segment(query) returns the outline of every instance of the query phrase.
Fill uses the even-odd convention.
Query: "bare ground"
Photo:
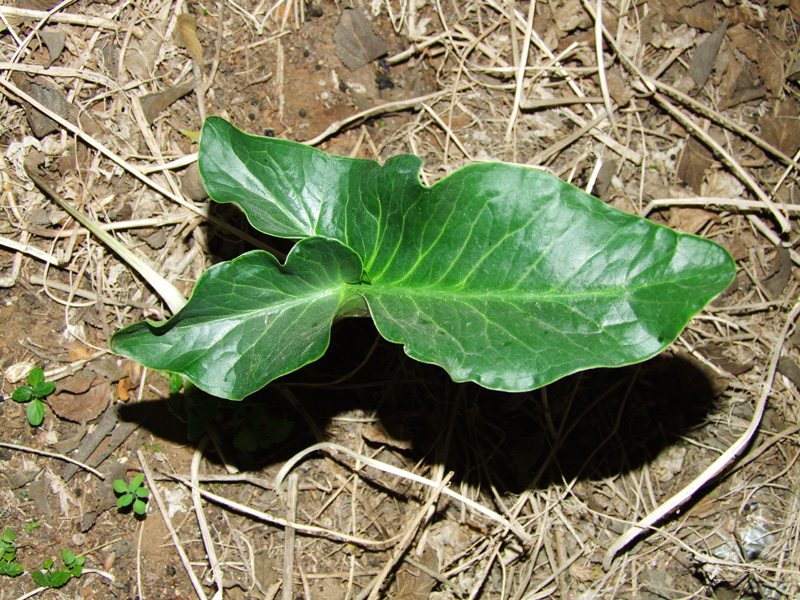
[[[798,339],[794,324],[798,284],[796,171],[800,137],[796,60],[800,3],[629,2],[391,1],[354,2],[386,43],[385,61],[350,70],[337,58],[334,30],[347,3],[283,0],[210,3],[106,2],[64,4],[46,20],[47,0],[23,0],[0,10],[0,142],[3,185],[0,228],[0,365],[4,372],[0,413],[0,530],[14,531],[22,576],[0,576],[0,598],[367,598],[701,598],[797,598],[800,591]],[[252,232],[237,211],[208,204],[192,173],[197,134],[206,115],[222,115],[246,131],[312,143],[331,153],[382,160],[404,151],[422,155],[428,183],[473,160],[501,160],[543,167],[619,208],[721,243],[737,260],[737,282],[692,322],[669,350],[644,365],[575,375],[529,394],[504,394],[452,383],[438,368],[413,363],[363,320],[337,324],[328,356],[239,404],[170,392],[168,379],[107,353],[110,333],[145,317],[159,318],[165,309],[151,289],[30,182],[23,163],[81,211],[106,225],[188,295],[204,268],[255,246],[286,252],[286,244]],[[8,398],[36,364],[58,385],[39,428],[28,425],[24,406]],[[84,573],[57,590],[39,589],[30,574],[64,549],[86,558]],[[118,511],[110,482],[143,473],[152,492],[146,517]],[[69,127],[44,120],[20,95],[26,94],[68,121]],[[276,476],[288,462],[288,476],[276,490]],[[463,499],[441,495],[443,481]],[[598,16],[605,36],[598,54]]]

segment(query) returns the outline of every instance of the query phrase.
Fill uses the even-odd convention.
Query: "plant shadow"
[[[348,319],[334,326],[331,345],[324,357],[239,403],[205,396],[206,416],[219,431],[228,460],[244,470],[279,464],[320,439],[336,438],[336,429],[349,428],[351,434],[363,437],[368,446],[386,445],[407,455],[413,463],[441,464],[454,474],[454,482],[494,486],[498,491],[515,493],[577,479],[598,480],[637,469],[704,422],[718,393],[708,372],[691,357],[667,352],[639,365],[614,369],[596,369],[565,378],[542,389],[524,393],[493,392],[472,384],[454,384],[442,369],[406,358],[400,346],[380,340],[370,319]],[[144,423],[153,434],[180,443],[192,443],[187,434],[191,424],[179,395],[168,400],[129,405],[119,411],[123,419]],[[285,386],[298,401],[290,402],[277,386]],[[237,438],[245,428],[251,433],[243,445]],[[360,414],[364,419],[341,418]]]

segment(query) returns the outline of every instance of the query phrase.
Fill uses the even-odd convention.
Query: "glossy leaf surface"
[[[473,381],[490,388],[511,391],[530,390],[582,369],[632,364],[655,355],[672,342],[692,316],[729,284],[735,273],[733,261],[720,246],[700,238],[679,233],[612,208],[551,175],[525,167],[486,163],[466,166],[429,188],[419,182],[420,159],[405,154],[384,163],[334,157],[300,144],[246,135],[221,119],[210,118],[202,131],[199,165],[208,192],[217,202],[237,202],[257,229],[272,235],[302,239],[283,267],[258,252],[258,270],[246,256],[211,269],[200,281],[187,307],[165,325],[138,324],[116,336],[113,349],[155,368],[180,372],[212,394],[237,398],[320,356],[328,342],[327,331],[335,315],[363,298],[381,334],[418,360],[443,366],[456,381]],[[301,247],[305,263],[316,263],[320,273],[338,269],[338,274],[311,278],[292,268],[292,257]],[[266,315],[284,320],[278,329],[262,323]],[[311,301],[299,279],[315,290]],[[225,301],[212,300],[224,292]]]
[[[333,319],[345,302],[350,282],[357,283],[361,273],[361,264],[356,254],[336,241],[318,237],[305,239],[295,245],[284,266],[269,253],[254,250],[229,262],[215,265],[201,276],[187,305],[166,323],[140,322],[117,333],[111,341],[113,351],[130,357],[151,368],[181,373],[208,393],[225,398],[240,399],[264,386],[270,381],[319,358],[327,348]]]

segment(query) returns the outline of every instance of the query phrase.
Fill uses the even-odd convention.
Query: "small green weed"
[[[45,381],[43,368],[39,367],[35,367],[28,375],[27,379],[28,385],[21,386],[12,393],[12,399],[19,403],[27,403],[26,411],[29,423],[33,426],[39,426],[42,422],[44,418],[44,403],[48,395],[54,392],[56,385],[54,382]]]
[[[31,532],[35,529],[39,527],[43,524],[39,521],[35,521],[35,522],[25,524],[25,530],[26,534],[30,535]]]
[[[11,529],[6,529],[0,537],[0,575],[15,577],[21,574],[24,571],[20,564],[16,562],[16,554],[15,535]]]
[[[117,504],[118,509],[126,509],[130,506],[135,514],[143,516],[146,512],[146,502],[149,495],[149,490],[141,485],[145,476],[140,473],[134,477],[130,484],[126,484],[123,480],[115,480],[113,483],[113,488],[116,493],[120,495]]]
[[[72,577],[80,578],[85,561],[85,557],[77,556],[73,553],[67,550],[62,550],[61,555],[65,566],[61,569],[53,569],[54,561],[52,558],[45,561],[42,570],[37,570],[32,572],[32,576],[36,584],[42,587],[57,588],[61,587],[67,583]]]

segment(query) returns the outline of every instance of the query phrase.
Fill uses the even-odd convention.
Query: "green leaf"
[[[68,550],[62,549],[62,559],[65,565],[69,567],[75,562],[76,558],[75,554]]]
[[[0,536],[0,544],[4,544],[8,546],[13,546],[15,540],[15,536],[14,531],[7,527]],[[0,545],[0,548],[2,548],[2,545]]]
[[[49,558],[45,560],[43,564],[43,568],[48,570],[53,566],[54,562],[53,558]]]
[[[117,507],[118,509],[125,508],[131,505],[135,501],[135,496],[131,493],[127,493],[118,498]]]
[[[55,390],[56,385],[55,382],[40,382],[33,386],[32,394],[36,397],[42,399],[53,393]]]
[[[176,373],[171,373],[169,376],[169,395],[177,395],[183,387],[184,383],[183,378],[180,374]]]
[[[149,495],[149,489],[144,487],[139,487],[134,491],[134,495],[135,495],[137,499],[144,499],[148,497]]]
[[[49,574],[38,570],[34,570],[31,574],[34,581],[38,586],[43,587],[50,587],[50,578]]]
[[[112,349],[149,367],[181,373],[202,389],[213,395],[239,400],[272,380],[319,358],[329,343],[331,325],[338,312],[349,308],[347,301],[362,273],[361,263],[355,253],[337,241],[321,238],[308,238],[295,245],[283,265],[267,252],[259,251],[249,252],[227,263],[215,265],[201,276],[187,305],[167,323],[138,323],[115,334],[111,341]]]
[[[139,472],[133,479],[129,487],[129,491],[134,492],[141,486],[144,479],[144,474]]]
[[[39,426],[43,422],[44,416],[44,405],[38,398],[34,398],[26,407],[27,416],[29,423],[33,426]]]
[[[263,434],[268,445],[274,444],[278,444],[286,440],[294,427],[294,422],[284,419],[274,418],[269,420],[264,430]]]
[[[255,227],[271,235],[301,239],[283,267],[263,252],[251,253],[209,270],[200,280],[187,307],[165,324],[141,323],[120,332],[112,340],[112,349],[151,367],[180,373],[213,395],[237,399],[320,356],[329,341],[328,329],[334,317],[360,313],[365,303],[382,336],[403,345],[408,356],[444,367],[455,381],[472,381],[489,388],[510,391],[530,390],[577,371],[598,367],[624,366],[650,358],[668,346],[695,313],[729,285],[736,267],[726,251],[709,240],[676,232],[612,208],[552,175],[522,166],[488,163],[468,165],[429,188],[419,183],[420,158],[407,155],[390,158],[382,167],[377,162],[333,157],[312,148],[282,140],[249,136],[219,118],[208,118],[202,131],[199,164],[206,189],[217,202],[237,202]]]
[[[141,515],[146,515],[146,504],[143,500],[137,499],[133,504],[133,510],[136,514]]]
[[[29,402],[33,396],[33,388],[29,386],[22,386],[13,391],[11,398],[15,401],[21,403]]]
[[[244,452],[251,453],[255,451],[258,447],[258,440],[256,434],[249,428],[245,428],[239,430],[235,435],[233,441],[234,447]]]
[[[32,387],[34,387],[39,384],[44,383],[44,370],[40,367],[34,367],[29,373],[27,377],[28,384]]]
[[[50,587],[57,588],[61,587],[67,583],[71,579],[72,575],[70,571],[66,569],[62,569],[51,573],[49,579],[50,579],[49,583]]]
[[[24,572],[24,570],[19,563],[14,562],[0,561],[0,575],[6,575],[4,576],[14,577],[18,576]]]
[[[113,481],[112,485],[115,492],[119,494],[124,494],[128,492],[128,485],[122,480],[117,479]]]
[[[374,216],[381,211],[374,188],[379,165],[374,161],[337,157],[285,140],[252,136],[237,129],[222,119],[211,117],[204,122],[198,164],[204,184],[211,198],[220,203],[237,203],[244,209],[249,220],[256,229],[279,237],[299,239],[319,235],[342,239],[342,235],[332,231],[330,224],[335,217],[330,211],[340,212],[339,217],[344,217],[345,202],[352,197],[367,199]],[[351,177],[356,170],[362,177]],[[350,245],[358,252],[360,248]]]

